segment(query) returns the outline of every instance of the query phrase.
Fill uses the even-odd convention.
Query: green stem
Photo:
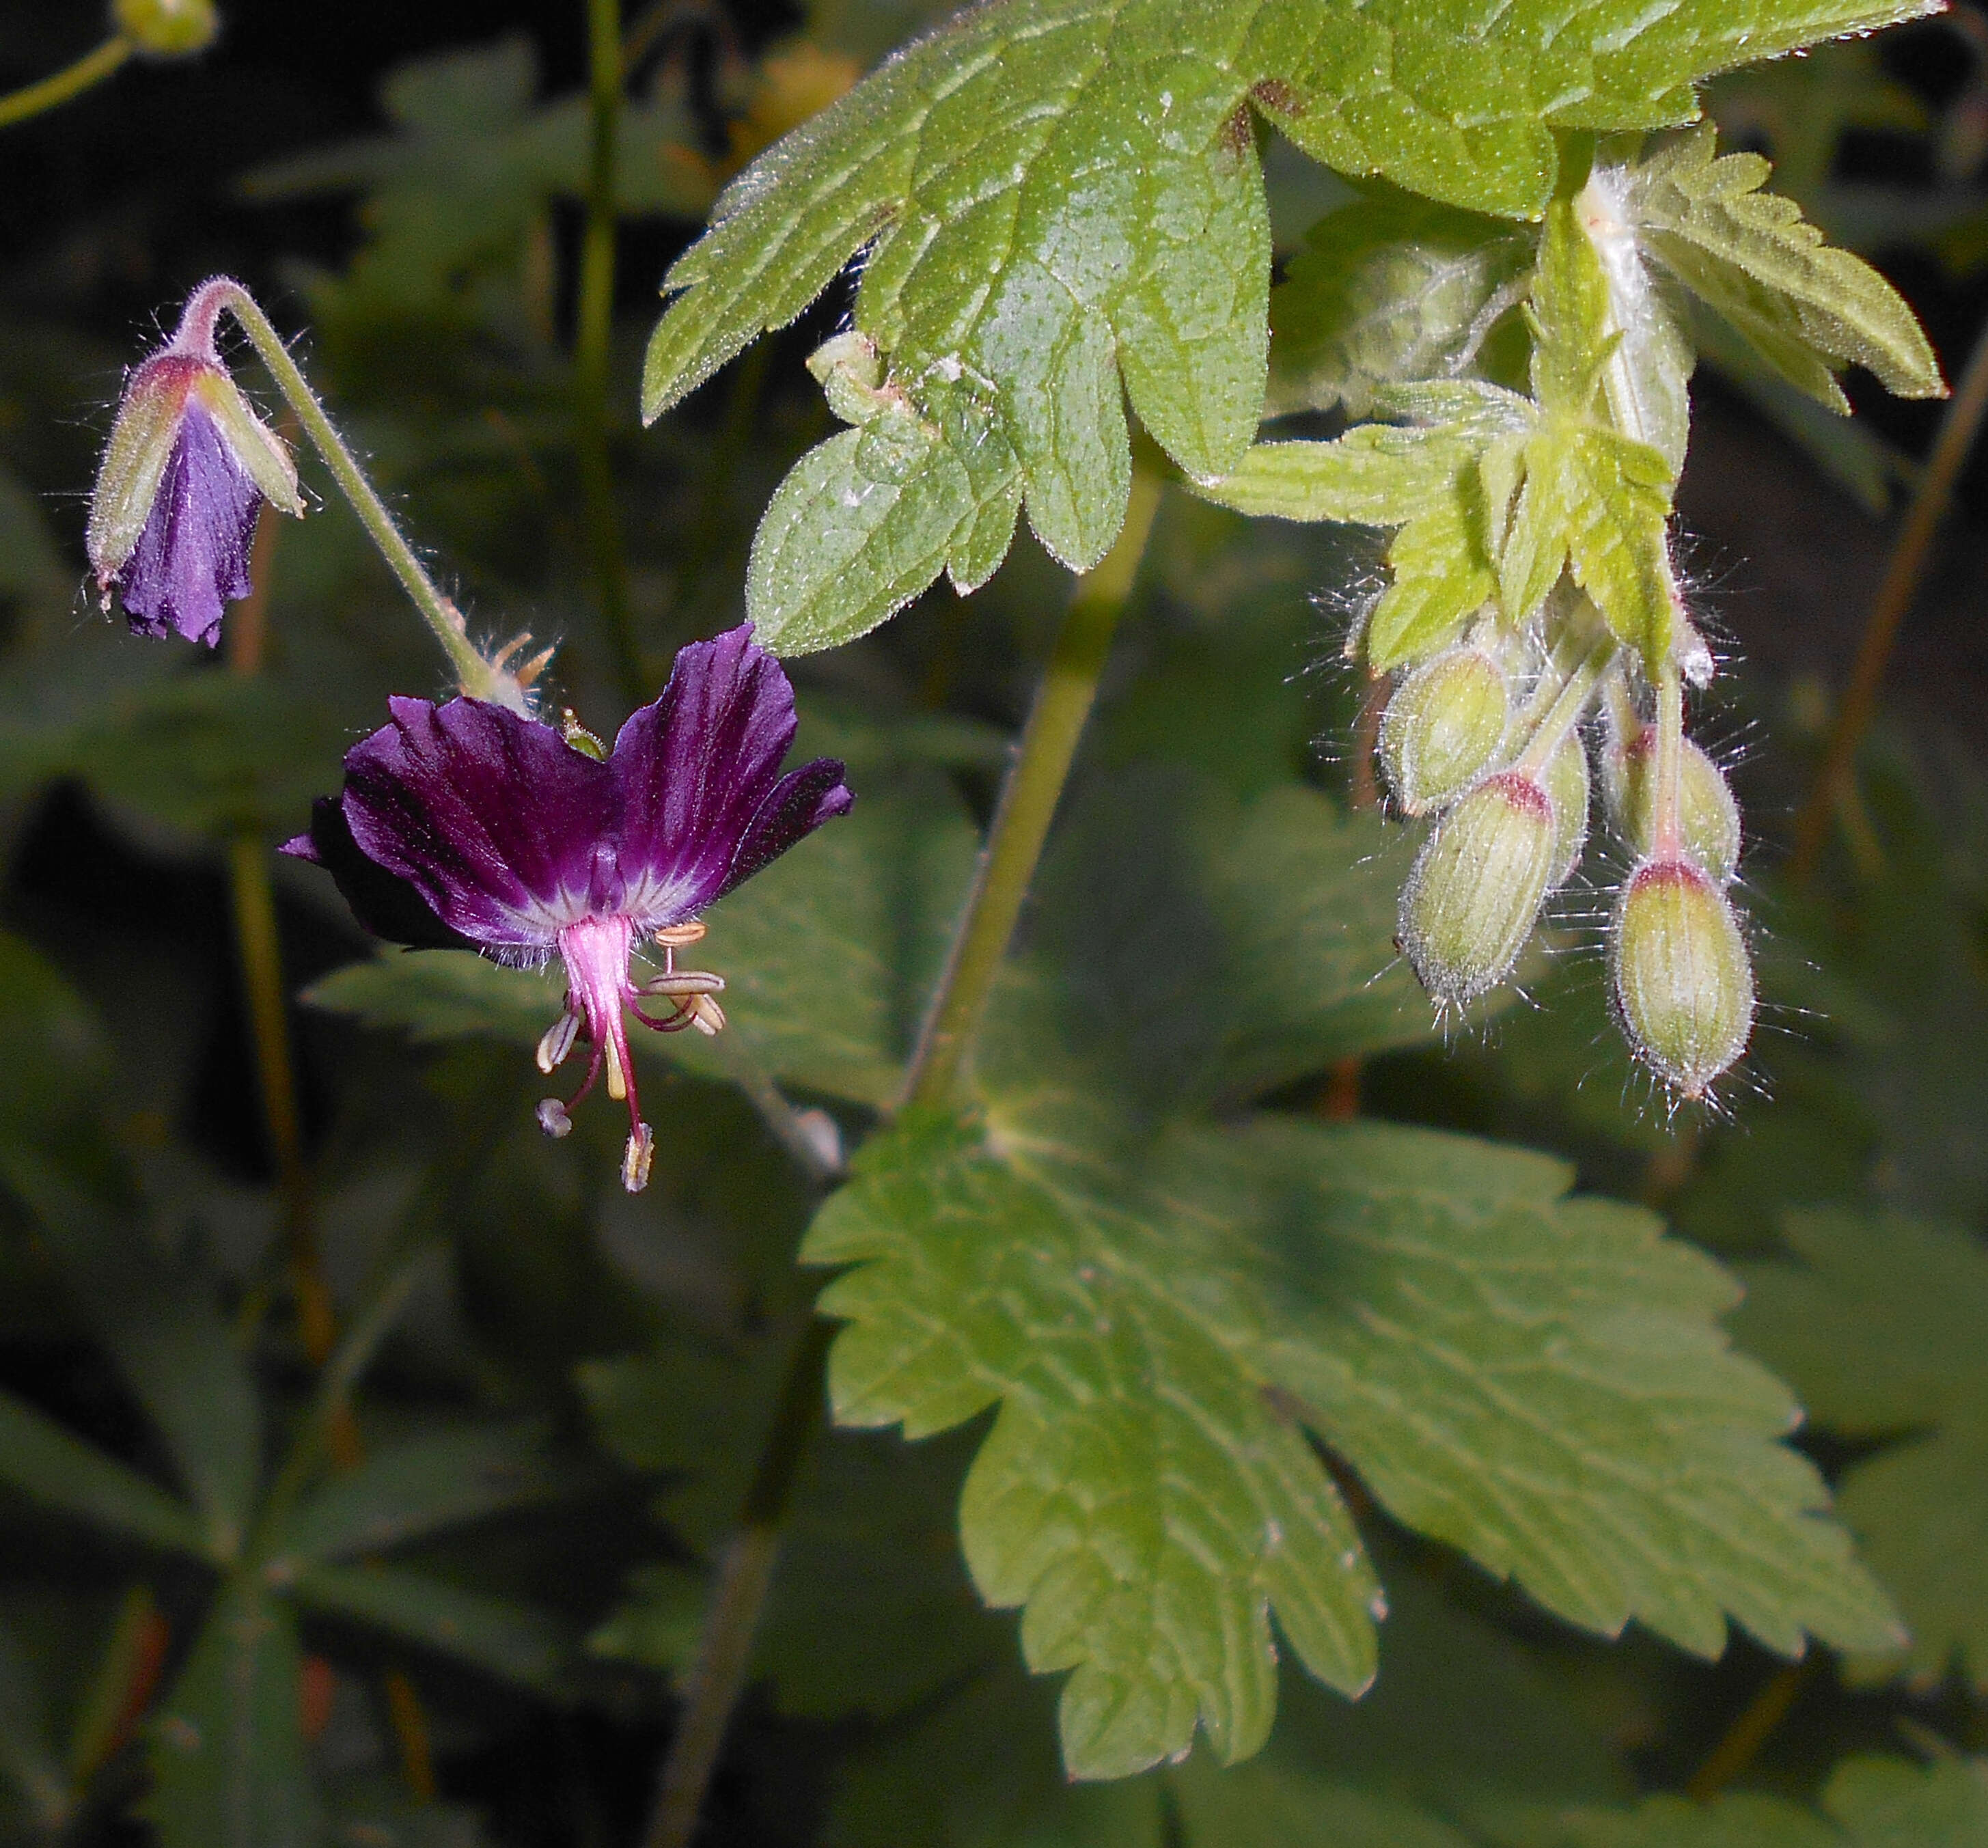
[[[349,1416],[348,1400],[351,1390],[437,1255],[438,1246],[423,1243],[390,1270],[353,1323],[320,1374],[313,1400],[289,1445],[258,1515],[256,1530],[244,1555],[245,1569],[253,1569],[268,1558],[292,1506],[317,1471],[340,1421]]]
[[[1682,676],[1675,662],[1665,662],[1657,682],[1657,729],[1652,858],[1667,862],[1682,857],[1685,850],[1682,819]]]
[[[115,35],[73,64],[46,78],[0,97],[0,127],[8,127],[63,105],[114,73],[137,50],[134,42],[122,35]]]
[[[834,1333],[833,1324],[812,1316],[794,1342],[773,1418],[740,1511],[739,1525],[719,1561],[714,1591],[661,1778],[643,1848],[685,1848],[694,1831],[731,1715],[746,1684],[758,1622],[766,1602],[800,1470],[823,1415],[822,1371]]]
[[[1598,643],[1566,675],[1531,734],[1526,748],[1513,768],[1535,774],[1543,770],[1570,730],[1580,722],[1602,680],[1615,662],[1619,650],[1612,639]]]
[[[188,302],[182,328],[208,324],[225,309],[243,329],[280,392],[313,441],[374,542],[415,604],[445,654],[464,693],[522,709],[522,695],[509,677],[499,674],[468,641],[463,616],[434,585],[315,395],[277,331],[244,287],[223,277],[205,284]]]
[[[609,398],[617,235],[617,157],[624,76],[620,0],[587,0],[590,46],[590,154],[587,215],[580,273],[573,372],[575,427],[587,541],[600,607],[624,695],[632,704],[642,702],[647,688],[631,610],[609,445]]]
[[[991,836],[905,1086],[908,1102],[938,1103],[950,1098],[1021,910],[1150,534],[1162,488],[1158,478],[1136,469],[1125,527],[1112,552],[1080,585],[1067,611],[998,807]],[[798,1336],[734,1535],[722,1559],[679,1721],[663,1770],[643,1848],[685,1848],[695,1827],[725,1734],[749,1668],[752,1643],[770,1585],[797,1475],[823,1413],[822,1370],[833,1334],[831,1325],[814,1316]]]
[[[1125,527],[1112,551],[1081,583],[1069,607],[1006,782],[969,902],[914,1056],[903,1094],[908,1104],[941,1104],[951,1100],[1023,908],[1077,746],[1092,708],[1121,613],[1133,587],[1162,489],[1158,478],[1136,470]]]
[[[236,834],[228,843],[229,873],[245,998],[248,1005],[265,1120],[272,1146],[302,1346],[313,1366],[326,1361],[335,1339],[331,1296],[323,1274],[315,1231],[307,1171],[303,1157],[273,888],[262,841],[253,832]]]
[[[1988,327],[1977,338],[1955,394],[1948,404],[1909,512],[1891,551],[1810,794],[1797,818],[1790,871],[1798,886],[1810,883],[1817,869],[1829,826],[1848,790],[1857,752],[1874,716],[1885,670],[1905,616],[1914,601],[1939,530],[1988,406]]]

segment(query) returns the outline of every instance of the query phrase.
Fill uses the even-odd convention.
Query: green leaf
[[[483,1037],[534,1047],[563,1005],[564,981],[554,970],[514,970],[466,951],[384,951],[374,958],[336,970],[304,991],[302,998],[309,1005],[354,1016],[373,1028],[403,1031],[416,1045],[442,1042],[462,1037]]]
[[[265,677],[203,672],[177,676],[118,694],[99,713],[46,742],[50,769],[82,777],[110,801],[178,829],[212,836],[243,829],[278,829],[306,810],[313,796],[336,784],[340,758],[350,738],[321,700]]]
[[[912,1841],[925,1848],[1165,1848],[1170,1840],[1159,1785],[1151,1778],[1105,1784],[1073,1782],[1064,1773],[1053,1746],[1053,1705],[1042,1686],[1009,1669],[976,1677],[959,1694],[840,1765],[823,1838],[830,1848],[898,1848]]]
[[[1621,355],[1608,272],[1570,204],[1557,201],[1547,213],[1530,299],[1535,331],[1532,385],[1543,415],[1516,458],[1493,448],[1479,461],[1494,536],[1502,532],[1499,560],[1501,599],[1508,621],[1526,622],[1567,569],[1593,601],[1617,637],[1638,653],[1652,673],[1668,654],[1675,617],[1675,580],[1670,570],[1666,531],[1675,465],[1661,449],[1623,435],[1613,423],[1606,377]],[[1500,483],[1515,461],[1516,495],[1508,508]]]
[[[324,1561],[388,1549],[447,1527],[472,1522],[522,1505],[556,1498],[569,1486],[569,1479],[549,1465],[545,1453],[545,1431],[536,1424],[431,1432],[371,1452],[357,1468],[328,1480],[303,1502],[285,1522],[277,1543],[282,1553]]]
[[[1565,567],[1604,616],[1611,632],[1653,669],[1669,649],[1675,618],[1675,580],[1669,563],[1666,526],[1671,508],[1671,473],[1661,452],[1594,424],[1544,429],[1524,447],[1523,473],[1499,565],[1501,596],[1508,617],[1520,621],[1540,605]]]
[[[1851,497],[1872,519],[1881,518],[1891,507],[1895,488],[1906,479],[1912,466],[1903,454],[1860,421],[1834,414],[1790,384],[1721,318],[1702,310],[1693,318],[1692,336],[1701,359],[1805,453],[1824,477]]]
[[[1246,453],[1236,472],[1195,488],[1206,498],[1247,514],[1400,527],[1385,555],[1393,579],[1367,618],[1362,650],[1376,672],[1403,666],[1442,649],[1498,596],[1499,586],[1475,466],[1485,451],[1530,428],[1535,410],[1528,400],[1495,387],[1459,384],[1439,394],[1425,387],[1415,402],[1432,421],[1405,428],[1367,424],[1330,443],[1295,441],[1259,444]],[[1391,394],[1389,405],[1407,408]]]
[[[1875,1755],[1848,1758],[1834,1772],[1823,1793],[1823,1806],[1858,1848],[1980,1848],[1988,1841],[1988,1762],[1980,1758],[1944,1758],[1922,1766]]]
[[[39,1503],[149,1545],[206,1559],[210,1557],[210,1537],[196,1516],[154,1484],[83,1440],[24,1401],[0,1390],[0,1481]]]
[[[1980,1759],[1945,1759],[1921,1767],[1895,1758],[1868,1756],[1847,1759],[1834,1770],[1821,1796],[1822,1815],[1783,1799],[1751,1794],[1728,1795],[1706,1805],[1670,1796],[1652,1797],[1633,1811],[1580,1811],[1537,1823],[1524,1833],[1525,1848],[1978,1848],[1988,1840],[1988,1763]]]
[[[830,1360],[830,1394],[839,1421],[925,1434],[1001,1407],[962,1500],[962,1536],[976,1585],[991,1603],[1024,1606],[1023,1652],[1038,1672],[1073,1667],[1062,1703],[1065,1758],[1077,1775],[1117,1775],[1184,1749],[1199,1718],[1225,1761],[1247,1756],[1266,1733],[1273,1701],[1266,1623],[1272,1610],[1297,1657],[1330,1685],[1355,1691],[1371,1671],[1372,1582],[1356,1538],[1297,1429],[1310,1425],[1400,1520],[1461,1549],[1569,1620],[1612,1635],[1634,1617],[1691,1650],[1718,1653],[1729,1612],[1770,1647],[1797,1653],[1808,1630],[1848,1648],[1884,1647],[1898,1633],[1886,1600],[1853,1560],[1813,1467],[1777,1443],[1796,1415],[1783,1388],[1728,1349],[1714,1319],[1737,1296],[1729,1277],[1635,1209],[1564,1197],[1568,1174],[1552,1161],[1414,1131],[1270,1121],[1121,1145],[1077,1130],[1079,1100],[1028,1096],[991,1107],[985,1137],[945,1118],[911,1118],[863,1151],[853,1184],[825,1206],[803,1248],[806,1262],[857,1265],[823,1292],[822,1310],[848,1322]]]
[[[768,1070],[800,1087],[876,1106],[892,1100],[971,878],[979,841],[956,792],[946,780],[928,772],[867,783],[853,812],[756,877],[710,913],[711,935],[698,954],[728,979],[725,1004],[732,1027]]]
[[[1768,364],[1797,388],[1840,412],[1849,409],[1832,373],[1848,363],[1863,365],[1895,394],[1914,398],[1945,395],[1936,356],[1909,306],[1876,269],[1850,252],[1828,246],[1793,201],[1761,191],[1772,170],[1763,157],[1747,151],[1716,157],[1716,131],[1708,123],[1668,143],[1639,164],[1603,176],[1603,184],[1619,195],[1640,245],[1736,328]]]
[[[1729,1347],[1715,1319],[1739,1298],[1730,1275],[1638,1209],[1565,1194],[1570,1172],[1555,1161],[1483,1144],[1379,1126],[1334,1129],[1267,1120],[1226,1143],[1204,1136],[1183,1157],[1216,1190],[1256,1190],[1249,1211],[1282,1233],[1272,1365],[1278,1380],[1397,1519],[1461,1549],[1574,1623],[1613,1635],[1632,1617],[1694,1653],[1718,1654],[1728,1612],[1771,1649],[1798,1654],[1805,1630],[1843,1647],[1880,1646],[1897,1635],[1896,1619],[1823,1510],[1827,1498],[1813,1467],[1778,1442],[1797,1417],[1784,1388]]]
[[[1226,1769],[1219,1769],[1205,1754],[1196,1754],[1172,1779],[1185,1848],[1472,1848],[1468,1838],[1414,1803],[1266,1758]]]
[[[1376,174],[1452,205],[1523,218],[1545,207],[1557,165],[1554,129],[1653,127],[1690,119],[1697,78],[1819,38],[1902,15],[1897,5],[1754,0],[1735,16],[1704,3],[1575,31],[1538,0],[1466,25],[1401,3],[1357,9],[1315,0],[1002,0],[961,14],[771,149],[720,197],[709,231],[671,269],[664,287],[678,296],[655,329],[644,367],[644,416],[659,416],[762,332],[793,321],[866,246],[854,328],[891,358],[886,388],[934,435],[891,451],[844,438],[804,462],[780,502],[756,579],[769,617],[810,639],[857,633],[922,589],[952,557],[955,533],[1005,529],[1014,492],[1012,456],[1033,529],[1054,557],[1080,571],[1104,556],[1123,523],[1130,463],[1120,380],[1141,422],[1193,479],[1232,471],[1256,427],[1264,398],[1270,238],[1249,112],[1258,108],[1307,152],[1351,174]],[[986,478],[973,484],[927,382],[948,387],[972,380]],[[810,546],[847,556],[879,547],[844,583],[810,562]],[[926,493],[911,488],[928,468],[943,478]]]
[[[1372,816],[1348,815],[1320,791],[1283,782],[1245,803],[1185,769],[1149,764],[1096,782],[1073,803],[1033,898],[1032,953],[997,1004],[976,1052],[977,1069],[998,1095],[1046,1086],[1053,1093],[1098,1083],[1157,1116],[1193,1106],[1225,1109],[1354,1056],[1427,1040],[1434,1029],[1428,1005],[1393,949],[1402,843]],[[1069,1050],[1060,1059],[1045,1056],[1049,1037]]]
[[[1939,1682],[1956,1660],[1976,1686],[1988,1688],[1988,1365],[1980,1336],[1988,1309],[1988,1251],[1970,1234],[1899,1217],[1817,1212],[1789,1215],[1783,1230],[1797,1262],[1748,1267],[1748,1299],[1735,1323],[1739,1337],[1787,1376],[1818,1421],[1851,1438],[1898,1440],[1845,1470],[1839,1504],[1874,1570],[1896,1596],[1912,1635],[1905,1654],[1852,1664],[1861,1679],[1902,1671],[1922,1686]]]
[[[40,1829],[54,1838],[69,1819],[72,1802],[69,1779],[56,1752],[49,1729],[43,1693],[32,1664],[10,1627],[0,1624],[0,1771],[17,1789]]]
[[[206,1551],[216,1560],[232,1559],[241,1546],[253,1511],[262,1463],[262,1410],[253,1381],[215,1303],[210,1284],[165,1256],[144,1221],[109,1213],[100,1201],[85,1196],[49,1163],[28,1154],[0,1150],[0,1171],[8,1186],[29,1205],[88,1322],[163,1437],[181,1485],[206,1524]]]
[[[961,1124],[921,1113],[865,1147],[855,1181],[825,1206],[803,1248],[806,1262],[860,1265],[824,1292],[823,1311],[850,1322],[830,1359],[830,1395],[838,1421],[864,1427],[900,1423],[913,1438],[952,1427],[997,1404],[1001,1412],[966,1481],[960,1524],[969,1567],[982,1596],[996,1606],[1025,1605],[1023,1650],[1036,1672],[1073,1669],[1060,1704],[1065,1762],[1077,1777],[1121,1776],[1186,1749],[1199,1722],[1225,1760],[1249,1755],[1266,1736],[1276,1699],[1271,1611],[1297,1657],[1332,1685],[1356,1693],[1372,1676],[1371,1580],[1338,1494],[1219,1314],[1172,1287],[1188,1269],[1146,1226],[996,1158]]]
[[[894,1715],[931,1697],[1006,1648],[1005,1627],[988,1617],[969,1590],[958,1561],[955,1506],[969,1448],[952,1439],[911,1445],[872,1434],[829,1432],[817,1445],[797,1486],[769,1601],[755,1640],[754,1674],[772,1681],[781,1711],[816,1718]],[[660,1507],[690,1544],[714,1557],[732,1533],[797,1330],[782,1326],[737,1354],[686,1339],[669,1340],[648,1354],[583,1367],[579,1377],[603,1442],[625,1466],[672,1477]],[[705,1575],[668,1566],[643,1568],[594,1647],[674,1673],[688,1668],[708,1595]]]
[[[404,1568],[377,1565],[347,1566],[306,1561],[278,1576],[279,1583],[306,1607],[380,1628],[542,1694],[555,1693],[562,1671],[573,1655],[573,1640],[563,1625],[539,1610]]]
[[[963,387],[930,379],[918,393],[922,415],[894,398],[872,419],[817,446],[788,475],[768,508],[753,542],[747,586],[748,610],[761,644],[777,655],[793,655],[836,646],[868,632],[921,593],[945,569],[962,595],[979,588],[1005,556],[1020,505],[1021,480],[1013,452],[983,407]]]
[[[1509,1822],[1548,1802],[1604,1802],[1625,1795],[1631,1783],[1574,1696],[1554,1683],[1513,1641],[1433,1589],[1420,1573],[1407,1570],[1382,1635],[1381,1674],[1371,1692],[1350,1704],[1288,1676],[1276,1731],[1261,1758],[1219,1770],[1204,1752],[1177,1768],[1115,1785],[1071,1785],[1050,1752],[1046,1691],[1007,1670],[989,1670],[888,1730],[842,1770],[830,1813],[828,1839],[851,1843],[902,1840],[978,1848],[1050,1841],[1105,1848],[1154,1842],[1162,1791],[1183,1848],[1254,1848],[1257,1843],[1320,1844],[1320,1848],[1449,1848],[1505,1836]]]
[[[316,1848],[321,1822],[300,1735],[301,1652],[292,1616],[256,1579],[245,1576],[225,1584],[201,1630],[191,1656],[148,1730],[148,1757],[154,1785],[144,1811],[157,1829],[163,1848]]]
[[[1497,316],[1517,301],[1516,284],[1532,262],[1531,243],[1508,221],[1459,211],[1390,188],[1378,188],[1316,224],[1270,299],[1271,376],[1267,414],[1341,407],[1356,420],[1371,414],[1378,390],[1425,379],[1456,375],[1469,367]]]

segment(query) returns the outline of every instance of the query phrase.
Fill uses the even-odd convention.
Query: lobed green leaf
[[[789,647],[823,646],[874,624],[947,569],[970,583],[998,563],[1018,490],[1037,537],[1065,565],[1087,570],[1108,550],[1124,520],[1131,465],[1123,392],[1145,427],[1192,479],[1232,472],[1253,434],[1265,398],[1270,245],[1250,112],[1259,110],[1308,153],[1350,174],[1378,174],[1431,199],[1482,213],[1528,218],[1545,208],[1557,164],[1554,130],[1663,127],[1692,118],[1695,82],[1719,69],[1916,10],[1876,0],[1751,0],[1734,10],[1701,0],[1653,14],[1608,8],[1570,25],[1540,0],[1499,8],[1482,22],[1437,17],[1402,0],[1359,8],[1320,0],[992,0],[915,43],[764,155],[720,197],[708,233],[674,265],[644,370],[644,416],[658,417],[762,333],[793,320],[864,249],[854,329],[891,359],[888,381],[908,421],[893,437],[838,438],[802,462],[782,494],[756,560],[751,613]],[[944,401],[969,380],[955,434]]]
[[[1761,191],[1772,170],[1766,159],[1750,151],[1716,156],[1716,131],[1707,123],[1667,144],[1638,165],[1598,175],[1599,191],[1619,202],[1642,248],[1726,319],[1787,382],[1840,412],[1848,409],[1832,372],[1852,363],[1865,367],[1898,396],[1941,397],[1946,390],[1935,353],[1909,306],[1877,270],[1851,252],[1828,246],[1793,200]]]
[[[1988,1360],[1983,1356],[1980,1333],[1988,1310],[1988,1253],[1969,1233],[1899,1217],[1807,1211],[1788,1216],[1783,1229],[1793,1260],[1747,1267],[1748,1299],[1735,1325],[1740,1338],[1787,1376],[1820,1422],[1851,1438],[1893,1439],[1885,1448],[1849,1465],[1841,1484],[1840,1505],[1874,1570],[1897,1598],[1912,1633],[1909,1648],[1852,1664],[1862,1680],[1903,1672],[1921,1686],[1938,1683],[1956,1662],[1976,1687],[1988,1685]]]
[[[848,1322],[830,1360],[830,1394],[839,1421],[928,1434],[1000,1407],[962,1498],[962,1537],[976,1586],[992,1603],[1023,1606],[1023,1653],[1037,1671],[1073,1669],[1060,1707],[1065,1758],[1076,1775],[1117,1775],[1185,1748],[1199,1721],[1226,1762],[1261,1744],[1274,1702],[1268,1626],[1273,1612],[1297,1658],[1332,1686],[1354,1692],[1371,1671],[1373,1579],[1336,1494],[1300,1435],[1307,1424],[1351,1463],[1398,1519],[1460,1548],[1570,1621],[1612,1635],[1634,1617],[1699,1654],[1719,1651],[1729,1613],[1772,1648],[1798,1653],[1809,1631],[1849,1648],[1885,1647],[1900,1633],[1886,1600],[1853,1559],[1814,1468],[1780,1444],[1795,1408],[1770,1377],[1728,1350],[1714,1319],[1737,1296],[1729,1277],[1633,1209],[1562,1198],[1568,1176],[1555,1164],[1452,1138],[1378,1127],[1330,1130],[1275,1121],[1125,1141],[1097,1103],[1036,1094],[992,1106],[985,1131],[930,1114],[910,1118],[869,1146],[807,1237],[805,1262],[854,1266],[823,1292],[822,1311]]]
[[[1532,260],[1531,242],[1509,221],[1458,210],[1394,189],[1379,187],[1315,224],[1270,299],[1271,370],[1266,414],[1341,407],[1354,419],[1371,415],[1378,393],[1391,387],[1461,373],[1473,363],[1496,320],[1519,299],[1519,284]]]

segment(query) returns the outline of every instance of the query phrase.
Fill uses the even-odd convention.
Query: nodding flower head
[[[304,512],[294,466],[285,444],[257,417],[221,361],[213,336],[220,302],[215,284],[194,292],[171,341],[130,374],[92,500],[87,531],[87,552],[106,610],[114,587],[134,631],[160,638],[174,633],[211,646],[218,641],[225,603],[248,593],[250,547],[257,515],[265,498],[292,515]]]
[[[343,796],[316,803],[311,829],[283,850],[326,866],[369,931],[420,948],[454,944],[516,965],[563,959],[569,986],[564,1011],[540,1041],[537,1061],[549,1073],[583,1035],[592,1051],[586,1079],[570,1101],[548,1099],[538,1107],[540,1126],[555,1137],[570,1130],[570,1112],[604,1070],[609,1095],[627,1102],[631,1124],[622,1179],[632,1193],[647,1180],[652,1136],[640,1112],[624,1015],[661,1032],[722,1028],[719,977],[676,968],[676,953],[705,935],[698,913],[852,804],[840,762],[818,758],[783,776],[779,768],[796,731],[792,688],[779,664],[752,642],[749,624],[681,650],[662,695],[630,718],[604,756],[573,746],[559,730],[481,701],[394,699],[391,721],[347,752]],[[646,939],[660,952],[660,971],[637,981],[630,960]]]

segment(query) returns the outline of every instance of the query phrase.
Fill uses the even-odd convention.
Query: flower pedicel
[[[571,1101],[544,1100],[538,1117],[549,1134],[567,1133],[570,1111],[604,1069],[609,1095],[627,1101],[631,1123],[622,1177],[631,1192],[647,1183],[653,1137],[639,1110],[624,1012],[658,1031],[720,1029],[719,977],[675,968],[674,953],[705,934],[697,914],[853,803],[840,761],[819,758],[782,776],[779,768],[796,731],[792,688],[778,662],[753,644],[749,624],[681,651],[661,697],[630,718],[604,758],[574,747],[555,728],[478,700],[394,699],[391,721],[347,752],[343,793],[316,803],[311,829],[282,850],[326,867],[369,931],[416,947],[460,944],[511,965],[563,958],[569,985],[565,1009],[539,1043],[538,1063],[549,1073],[583,1034],[593,1049],[586,1078]],[[631,979],[630,958],[645,938],[662,951],[662,972],[646,981]]]

